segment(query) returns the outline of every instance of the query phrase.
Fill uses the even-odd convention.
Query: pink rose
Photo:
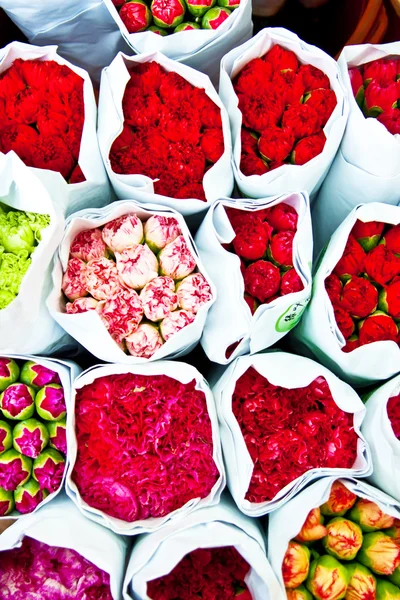
[[[201,306],[202,306],[212,299],[212,294],[210,286],[204,276],[199,273],[195,273],[188,276],[179,283],[177,287],[177,292],[179,307],[190,312],[197,313]]]
[[[87,295],[88,293],[86,281],[87,264],[78,258],[73,258],[68,261],[67,268],[64,274],[62,282],[62,288],[68,299],[73,300]]]
[[[196,268],[196,261],[186,243],[184,238],[181,234],[173,241],[166,245],[159,255],[160,269],[161,274],[168,276],[175,280],[182,279],[191,273]]]
[[[146,244],[144,245],[139,245],[125,249],[121,252],[116,252],[117,268],[120,277],[124,284],[133,289],[141,289],[150,281],[158,276],[158,262],[156,257]]]
[[[164,277],[157,277],[148,283],[146,285],[142,290],[140,296],[143,306],[145,317],[151,321],[159,321],[166,317],[171,312],[175,310],[178,306],[178,300],[177,295],[175,292],[175,282],[169,277]]]
[[[144,323],[139,325],[136,331],[134,332],[125,339],[128,352],[133,356],[144,358],[151,358],[156,351],[163,345],[163,340],[156,326]]]
[[[100,259],[92,260],[87,264],[86,277],[86,285],[89,292],[97,301],[105,300],[111,297],[121,288],[116,265],[114,261],[106,258],[102,258]]]
[[[142,303],[137,293],[133,290],[129,290],[121,287],[114,295],[107,300],[99,303],[97,307],[97,311],[111,336],[118,344],[122,344],[123,340],[137,329],[143,317],[143,308]]]
[[[193,322],[195,318],[195,314],[184,310],[178,310],[171,313],[161,321],[160,328],[161,334],[164,340],[167,341],[175,334],[185,327]]]
[[[86,262],[107,256],[107,249],[102,237],[102,233],[100,229],[96,228],[94,229],[84,230],[77,234],[72,242],[70,249],[70,253],[72,257],[80,259]]]
[[[141,220],[134,214],[127,214],[129,215],[124,215],[106,224],[102,230],[102,236],[105,243],[113,252],[122,252],[124,249],[141,243],[143,239],[143,226]]]

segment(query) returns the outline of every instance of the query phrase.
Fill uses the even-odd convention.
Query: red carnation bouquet
[[[233,185],[233,177],[230,164],[230,135],[227,115],[208,77],[157,53],[128,59],[119,54],[107,70],[103,78],[100,93],[99,120],[99,138],[104,160],[112,183],[118,196],[122,198],[131,198],[145,202],[155,201],[172,206],[184,214],[204,210],[206,202],[231,193]],[[110,119],[112,112],[116,117]]]
[[[356,393],[325,368],[309,359],[281,352],[273,352],[253,356],[241,357],[231,365],[214,388],[218,413],[222,429],[221,435],[227,471],[228,486],[240,510],[251,516],[261,516],[279,507],[308,483],[319,476],[337,473],[360,476],[370,471],[370,460],[368,448],[361,436],[359,429],[365,413],[363,405]],[[287,379],[290,372],[290,387]]]
[[[169,519],[182,517],[197,508],[216,503],[225,484],[216,414],[209,386],[195,368],[183,363],[156,362],[153,368],[130,368],[128,372],[123,366],[99,367],[84,374],[75,381],[75,422],[70,430],[71,460],[67,478],[67,492],[86,515],[118,533],[133,534],[157,529]]]

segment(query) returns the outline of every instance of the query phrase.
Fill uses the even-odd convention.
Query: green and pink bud
[[[326,516],[343,516],[347,511],[351,509],[357,500],[357,496],[339,481],[335,481],[332,485],[329,498],[320,508],[322,514]]]
[[[400,279],[396,278],[394,280],[379,292],[379,297],[378,308],[382,311],[388,314],[393,318],[397,320],[400,319]]]
[[[216,4],[216,0],[185,0],[187,8],[190,14],[191,14],[195,17],[201,17],[210,9]]]
[[[376,574],[386,576],[392,575],[400,563],[400,546],[391,538],[384,533],[380,531],[364,535],[363,545],[357,556],[357,560],[370,569]]]
[[[400,600],[400,588],[392,583],[378,578],[377,583],[377,589],[376,600]]]
[[[18,379],[20,370],[17,364],[14,360],[10,358],[0,357],[0,392],[2,392],[11,384],[15,383]]]
[[[305,546],[294,541],[290,541],[285,555],[283,560],[282,569],[282,575],[285,587],[288,588],[295,588],[302,584],[307,579],[310,563],[310,550]]]
[[[167,28],[174,28],[183,22],[186,9],[185,0],[152,0],[151,7],[151,11],[155,25]]]
[[[44,386],[54,383],[57,384],[61,384],[60,378],[57,372],[54,371],[32,361],[26,361],[22,367],[20,375],[20,382],[32,387],[37,391]]]
[[[237,9],[240,5],[240,0],[217,0],[217,5],[221,7],[227,8],[231,10],[233,10]]]
[[[36,394],[35,403],[37,412],[40,417],[47,421],[57,421],[63,419],[66,415],[66,407],[63,386],[56,384],[50,384],[45,386]]]
[[[49,435],[45,425],[34,418],[33,418],[20,422],[14,427],[13,434],[13,447],[19,452],[24,455],[34,459],[39,455],[49,442]]]
[[[126,27],[129,33],[135,33],[143,31],[151,24],[152,19],[152,15],[150,10],[146,3],[141,0],[130,0],[123,5],[119,13],[120,18]]]
[[[63,419],[59,421],[47,422],[47,428],[49,435],[49,445],[63,454],[66,455],[67,451],[66,432],[66,421],[67,420]]]
[[[56,450],[52,448],[47,448],[34,460],[32,474],[35,480],[39,483],[40,489],[47,489],[50,493],[57,491],[61,485],[65,466],[65,460],[61,454]]]
[[[204,14],[201,24],[203,29],[209,29],[216,30],[225,20],[229,18],[231,11],[227,8],[217,7],[213,7]]]
[[[294,589],[292,589],[286,588],[286,592],[287,600],[313,600],[313,597],[303,585],[302,585]]]
[[[377,246],[380,241],[383,231],[385,224],[381,222],[375,221],[365,222],[357,220],[351,232],[351,233],[356,239],[366,252],[368,252]]]
[[[1,454],[13,447],[12,446],[13,444],[12,430],[10,426],[7,422],[0,420],[0,454]]]
[[[31,478],[27,483],[18,487],[14,492],[15,508],[22,514],[27,514],[33,512],[49,493],[45,490],[41,490],[38,482]]]
[[[364,566],[355,562],[346,566],[350,579],[345,598],[348,600],[375,600],[376,596],[376,580],[372,573]]]
[[[5,516],[9,514],[13,511],[15,507],[14,500],[14,495],[12,491],[7,491],[0,487],[0,516]]]
[[[385,533],[394,539],[400,544],[400,519],[395,519],[392,527],[391,527],[385,531]]]
[[[174,33],[176,33],[182,31],[188,31],[197,29],[201,29],[200,25],[198,23],[194,22],[183,22],[174,29]]]
[[[23,420],[29,418],[34,414],[35,406],[35,392],[33,388],[27,385],[20,383],[13,383],[4,390],[0,396],[0,406],[4,416],[9,419],[14,420]]]
[[[0,456],[0,487],[7,491],[14,491],[18,486],[22,485],[28,481],[31,475],[32,469],[32,460],[28,457],[24,456],[13,449],[11,449],[1,455]]]
[[[327,534],[322,541],[325,550],[331,555],[340,560],[354,560],[362,545],[363,537],[361,528],[355,523],[342,517],[335,517],[326,525]]]
[[[163,37],[168,35],[168,31],[160,27],[152,25],[152,26],[149,27],[147,31],[150,31],[154,33]]]
[[[345,597],[349,580],[349,574],[344,566],[332,556],[324,555],[312,562],[308,579],[306,584],[308,589],[313,595],[316,600],[340,600]]]
[[[323,538],[327,535],[327,531],[323,524],[323,518],[319,508],[315,508],[310,511],[304,523],[302,528],[299,533],[296,537],[295,540],[304,543],[316,541]]]
[[[394,523],[394,518],[384,513],[377,504],[367,499],[359,498],[354,506],[348,515],[349,519],[358,523],[364,532],[371,532],[392,527]]]

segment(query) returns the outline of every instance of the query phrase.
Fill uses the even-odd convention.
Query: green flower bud
[[[35,394],[33,388],[21,383],[13,383],[6,388],[0,395],[0,405],[4,416],[9,419],[14,420],[22,420],[30,418],[34,413],[34,400]]]
[[[400,563],[400,546],[391,538],[382,532],[375,532],[364,535],[363,545],[356,559],[375,573],[379,575],[391,575]]]
[[[49,435],[45,425],[37,420],[32,418],[19,423],[14,427],[13,434],[13,445],[16,450],[22,454],[31,458],[36,458],[49,442]]]
[[[313,598],[309,591],[302,585],[295,589],[291,589],[287,588],[286,591],[287,599],[290,600],[313,600]]]
[[[215,30],[230,16],[231,12],[228,8],[217,7],[215,6],[207,11],[204,15],[202,19],[202,29],[211,29]]]
[[[12,431],[10,426],[7,422],[0,420],[0,454],[10,449],[13,444]]]
[[[48,494],[47,490],[41,490],[39,484],[34,479],[30,479],[27,483],[18,487],[14,493],[15,507],[20,513],[25,514],[32,513]]]
[[[0,357],[0,392],[3,392],[10,384],[15,383],[18,379],[20,371],[18,365],[14,360],[10,358]]]
[[[310,550],[305,546],[294,541],[290,541],[282,565],[282,574],[285,587],[290,588],[295,588],[305,581],[308,575],[310,562]]]
[[[195,22],[184,22],[180,24],[174,29],[174,33],[178,33],[177,32],[190,30],[201,29],[199,24]]]
[[[379,579],[377,581],[377,591],[376,600],[400,600],[400,588],[392,583],[391,582]]]
[[[335,481],[332,485],[328,501],[320,507],[321,514],[327,516],[342,516],[349,510],[350,510],[357,500],[357,496],[339,481]]]
[[[333,556],[341,560],[354,560],[362,545],[363,537],[361,529],[356,523],[342,517],[336,517],[329,522],[326,527],[327,531],[327,535],[323,538],[322,543],[326,551]]]
[[[394,518],[384,513],[377,504],[367,499],[359,498],[355,505],[349,513],[348,518],[358,523],[364,532],[371,532],[392,527],[394,523]]]
[[[398,566],[397,566],[393,573],[388,577],[392,583],[400,587],[400,565]]]
[[[395,519],[394,522],[393,526],[386,530],[385,529],[385,533],[394,539],[400,544],[400,519]]]
[[[5,516],[9,514],[13,511],[15,507],[14,500],[14,496],[12,491],[7,491],[3,488],[0,487],[0,516]]]
[[[36,409],[39,416],[46,421],[57,421],[66,417],[66,407],[63,388],[58,384],[50,384],[45,386],[36,394],[35,401]]]
[[[376,579],[366,567],[358,563],[351,563],[346,566],[350,579],[345,598],[347,600],[370,600],[375,598],[376,590]]]
[[[163,37],[168,35],[168,31],[160,27],[152,25],[147,30],[147,31],[151,31]]]
[[[45,386],[53,383],[57,384],[61,383],[58,373],[33,361],[26,361],[22,367],[20,375],[20,382],[30,386],[36,391]]]
[[[12,448],[0,455],[0,487],[7,491],[13,491],[20,485],[22,485],[29,480],[32,470],[32,460],[16,451]]]
[[[338,562],[334,557],[325,555],[312,562],[310,569],[309,576],[306,583],[308,589],[313,595],[316,600],[340,600],[345,597],[349,580],[349,575],[345,567]]]

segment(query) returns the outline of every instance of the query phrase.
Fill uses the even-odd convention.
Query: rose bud
[[[119,15],[129,33],[136,33],[144,30],[150,25],[152,18],[152,13],[146,4],[141,0],[129,0],[120,8]]]
[[[378,116],[378,121],[384,125],[389,132],[393,135],[400,134],[400,109],[396,107],[388,110]]]
[[[160,274],[168,276],[175,280],[179,280],[184,278],[194,270],[196,266],[196,261],[185,241],[184,237],[181,235],[173,241],[167,244],[161,251],[159,255],[160,270]]]
[[[190,14],[196,17],[202,17],[209,9],[213,7],[217,0],[185,0],[187,8]]]
[[[70,247],[70,255],[74,258],[87,262],[104,257],[108,254],[106,245],[103,240],[101,231],[98,227],[94,229],[84,230],[77,234],[73,240]]]
[[[11,449],[1,455],[0,456],[0,487],[7,491],[13,491],[20,485],[22,485],[28,481],[31,475],[32,469],[32,460],[16,451]]]
[[[346,566],[350,579],[345,598],[348,600],[375,600],[376,596],[376,579],[368,569],[364,566],[356,562],[346,565]]]
[[[23,420],[32,417],[35,409],[34,403],[35,393],[33,388],[24,384],[18,383],[13,383],[0,395],[0,405],[4,416],[9,419],[14,420]]]
[[[313,600],[313,597],[303,585],[302,585],[294,589],[290,589],[288,588],[284,591],[286,591],[286,595],[288,600]]]
[[[386,247],[387,248],[396,254],[400,254],[400,225],[397,225],[390,228],[385,234],[382,240]]]
[[[334,307],[334,312],[336,323],[344,338],[347,339],[352,335],[355,329],[354,323],[349,313],[345,309],[340,306],[336,306],[338,307]]]
[[[1,454],[13,447],[13,439],[11,427],[7,422],[0,420],[0,454]]]
[[[193,322],[195,318],[195,314],[188,311],[182,310],[178,310],[171,313],[161,321],[160,326],[160,331],[162,336],[165,341],[167,341],[175,334],[185,327]]]
[[[358,105],[362,107],[364,100],[364,88],[363,79],[359,68],[352,68],[348,70],[348,71],[352,89],[354,97]]]
[[[183,22],[186,8],[184,0],[152,0],[151,5],[151,11],[155,25],[166,28],[174,28],[178,25]]]
[[[260,304],[259,303],[254,297],[249,294],[245,293],[244,295],[244,299],[250,309],[252,316],[256,311],[257,309]]]
[[[255,153],[242,153],[240,165],[240,169],[245,176],[262,175],[268,172],[269,168],[267,164]]]
[[[295,232],[291,231],[281,231],[273,236],[270,242],[269,252],[272,259],[276,264],[285,268],[293,266],[293,241]]]
[[[332,485],[329,498],[320,508],[322,514],[326,516],[342,516],[349,510],[350,510],[357,500],[357,496],[339,481],[335,481]]]
[[[398,566],[397,566],[393,573],[389,576],[390,581],[397,586],[400,586],[400,565]],[[400,600],[400,596],[399,595],[399,600]]]
[[[144,358],[151,358],[156,351],[163,345],[163,340],[158,329],[155,325],[144,323],[138,326],[137,330],[130,335],[125,339],[127,350],[133,356]]]
[[[158,27],[153,25],[149,27],[148,27],[147,31],[149,31],[154,32],[154,33],[163,37],[168,35],[168,31],[160,27]],[[179,25],[178,27],[174,29],[174,33],[177,32]],[[189,25],[183,23],[180,25]],[[198,28],[199,28],[199,26],[195,27]],[[192,24],[195,25],[197,24]],[[195,28],[194,26],[193,29]]]
[[[123,343],[123,339],[127,337],[137,329],[143,317],[143,306],[140,298],[136,291],[130,289],[122,288],[117,293],[106,301],[98,303],[97,311],[109,333],[116,343],[120,345]]]
[[[330,82],[328,77],[325,73],[316,67],[312,65],[306,64],[308,65],[301,65],[298,71],[298,76],[301,77],[305,87],[306,92],[321,88],[326,89],[330,89]]]
[[[245,291],[256,298],[262,303],[277,293],[279,289],[281,279],[279,269],[269,261],[259,260],[247,267],[244,275]]]
[[[364,271],[364,263],[366,256],[366,254],[361,246],[350,233],[342,257],[337,263],[333,272],[339,277],[347,279],[350,275],[357,275]]]
[[[230,16],[231,12],[228,8],[214,7],[207,11],[204,15],[202,19],[201,24],[203,29],[210,29],[215,30]]]
[[[318,113],[315,108],[308,104],[298,104],[296,105],[292,105],[283,113],[282,122],[282,127],[290,129],[296,140],[318,133],[320,126],[320,121]]]
[[[326,125],[337,104],[336,93],[330,89],[317,89],[305,95],[304,102],[313,107],[317,112],[319,126],[322,128]]]
[[[388,286],[380,291],[379,296],[379,303],[378,305],[380,310],[388,314],[395,319],[400,319],[400,278],[395,278]]]
[[[396,324],[391,317],[379,311],[377,311],[359,323],[359,340],[361,346],[370,343],[378,341],[393,341],[397,343],[398,329]]]
[[[285,231],[287,230],[296,231],[297,227],[298,219],[298,215],[295,209],[290,205],[282,202],[272,207],[265,210],[265,217],[268,222],[272,227],[274,229],[278,231]]]
[[[368,280],[361,277],[352,276],[345,284],[342,291],[342,299],[341,306],[354,318],[365,318],[376,310],[378,302],[378,292],[374,285]]]
[[[229,9],[234,10],[240,7],[240,0],[217,0],[218,7],[219,6],[229,8]]]
[[[140,294],[140,297],[146,318],[151,321],[159,321],[166,317],[171,312],[175,310],[178,306],[178,298],[175,289],[175,282],[169,277],[157,277],[145,285]]]
[[[392,527],[394,523],[394,518],[384,513],[377,504],[367,499],[359,498],[348,515],[350,519],[358,523],[364,532],[373,532],[382,529],[386,529]]]
[[[20,370],[17,364],[14,360],[10,358],[0,357],[0,392],[4,391],[9,385],[14,383],[19,379]]]
[[[296,144],[291,154],[290,160],[292,164],[299,165],[305,164],[317,156],[323,151],[326,141],[326,136],[322,130],[320,133],[303,138]]]
[[[57,491],[61,485],[65,466],[65,460],[61,454],[56,450],[51,448],[47,448],[34,460],[32,472],[33,477],[39,484],[41,490],[46,489],[51,493]]]
[[[236,254],[240,257],[246,260],[251,261],[257,260],[261,258],[266,254],[269,237],[269,233],[268,230],[261,221],[254,220],[243,224],[243,226],[237,228],[236,235],[233,241],[233,246]]]
[[[362,547],[357,556],[357,560],[370,569],[375,573],[379,575],[391,575],[400,563],[400,546],[391,538],[384,533],[382,531],[365,534]]]
[[[106,224],[103,228],[101,233],[105,244],[114,252],[121,252],[126,248],[140,244],[143,240],[143,226],[141,220],[134,214],[126,214]]]
[[[213,298],[210,286],[204,276],[198,272],[190,275],[177,284],[176,289],[179,307],[190,312],[197,313],[199,309]]]
[[[258,141],[258,149],[263,159],[269,161],[284,161],[291,151],[293,146],[294,138],[290,130],[281,128],[274,126],[276,127],[271,127],[264,131]]]
[[[57,421],[63,419],[66,414],[66,407],[63,386],[56,384],[50,384],[43,387],[36,395],[35,400],[35,404],[38,415],[43,419],[47,421]]]
[[[342,517],[334,517],[326,526],[327,534],[322,541],[323,546],[328,553],[340,560],[353,560],[357,554],[362,545],[363,537],[361,528],[355,523]]]
[[[0,516],[5,516],[11,513],[15,509],[14,496],[13,491],[7,491],[0,487]]]
[[[386,284],[394,277],[400,273],[400,258],[391,250],[387,246],[380,244],[371,250],[367,255],[365,261],[365,270],[370,279],[382,285]]]
[[[98,306],[98,301],[90,297],[84,298],[78,298],[71,303],[67,303],[65,307],[67,314],[78,314],[86,312],[92,310],[96,310],[97,304]]]
[[[290,588],[296,588],[306,580],[309,572],[310,560],[310,551],[307,546],[298,543],[294,541],[290,541],[285,555],[283,560],[282,569],[282,575],[285,587]]]
[[[343,285],[341,281],[337,275],[332,272],[325,280],[325,288],[329,298],[333,306],[338,305],[341,301],[341,296]]]
[[[200,25],[198,23],[194,22],[183,22],[174,29],[174,33],[176,33],[182,31],[186,31],[190,30],[201,29]],[[165,31],[160,29],[160,31],[163,31],[165,36],[167,34]]]
[[[315,508],[310,511],[299,533],[295,538],[298,542],[303,542],[303,543],[316,541],[326,536],[327,532],[326,528],[323,525],[323,517],[321,517],[320,508]]]
[[[400,519],[395,519],[394,522],[393,527],[392,525],[389,529],[385,530],[385,533],[394,539],[400,544]]]
[[[381,222],[375,221],[364,222],[359,220],[358,219],[352,229],[351,233],[358,242],[363,248],[367,252],[368,252],[378,245],[382,235],[385,224]]]
[[[395,107],[400,94],[399,93],[400,87],[397,82],[390,82],[386,81],[376,82],[372,81],[366,88],[364,93],[365,101],[365,106],[369,117],[375,117],[382,113]]]
[[[86,263],[81,260],[76,258],[73,258],[68,261],[67,268],[63,276],[62,283],[62,290],[69,300],[74,300],[80,297],[87,296],[88,292],[86,286],[86,273],[87,267]]]
[[[349,580],[349,576],[345,567],[332,556],[324,555],[313,561],[311,565],[308,579],[306,584],[308,589],[313,595],[316,600],[339,600],[345,597],[346,592]]]
[[[144,227],[145,241],[148,246],[153,252],[157,253],[169,243],[175,240],[182,233],[177,220],[173,217],[167,217],[159,215],[154,215],[146,221]]]
[[[32,361],[26,361],[22,367],[20,375],[20,382],[33,387],[36,391],[45,385],[52,383],[60,384],[61,382],[58,373]]]
[[[344,347],[342,347],[342,351],[346,353],[352,352],[354,350],[359,347],[360,347],[360,344],[359,339],[357,335],[353,334],[346,341],[346,343]]]
[[[397,68],[397,61],[394,59],[383,58],[375,60],[368,64],[364,65],[364,79],[365,83],[370,83],[373,79],[382,80],[395,81],[398,69]]]
[[[117,266],[114,261],[106,258],[93,260],[87,263],[86,278],[86,287],[89,293],[97,300],[106,300],[118,291],[121,286]]]
[[[276,43],[265,55],[263,58],[264,61],[269,62],[272,66],[274,71],[282,71],[289,70],[297,71],[299,65],[297,57],[294,52],[283,47]]]
[[[201,137],[201,148],[205,157],[207,161],[213,164],[217,162],[220,159],[224,152],[224,141],[222,129],[218,128],[209,128],[204,131]]]
[[[48,432],[44,424],[35,419],[32,418],[21,422],[14,427],[13,434],[13,448],[22,454],[31,458],[36,458],[45,447],[48,444],[49,438]]]
[[[67,450],[66,435],[66,419],[62,419],[59,421],[51,421],[46,423],[47,430],[49,435],[49,445],[53,448],[66,455]]]
[[[282,275],[280,287],[280,291],[281,295],[286,295],[290,293],[295,293],[303,290],[304,286],[300,277],[296,270],[293,268],[291,268]]]
[[[14,492],[15,506],[16,510],[23,514],[27,514],[33,512],[48,494],[45,490],[41,490],[39,484],[34,479],[30,479],[27,483],[18,487]]]
[[[400,600],[400,588],[392,583],[381,579],[377,579],[376,590],[377,588],[376,600]]]

